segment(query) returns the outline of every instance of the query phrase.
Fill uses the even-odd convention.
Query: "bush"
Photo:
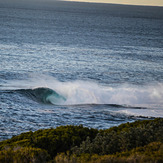
[[[16,163],[23,162],[30,162],[34,163],[41,162],[45,162],[49,161],[55,163],[63,162],[70,163],[80,163],[91,162],[89,163],[98,162],[96,163],[109,162],[163,162],[163,136],[162,138],[163,130],[163,119],[159,118],[158,119],[152,120],[137,121],[133,123],[129,123],[123,124],[117,127],[113,127],[109,129],[105,130],[90,129],[82,126],[61,126],[54,129],[48,129],[40,130],[32,132],[23,133],[8,140],[0,142],[0,162],[5,163],[12,162]]]
[[[41,163],[39,162],[43,163],[47,162],[50,158],[47,152],[44,150],[38,148],[24,147],[16,147],[12,149],[10,148],[9,148],[5,150],[0,151],[0,162],[3,163],[8,163],[13,162],[18,163],[22,162],[23,163],[30,163],[28,162],[35,163]]]
[[[154,143],[150,143],[150,144],[143,147],[134,148],[133,150],[125,152],[121,152],[113,155],[104,155],[92,154],[94,155],[84,153],[80,155],[71,155],[62,153],[57,155],[54,160],[55,163],[95,163],[122,163],[120,162],[129,163],[133,163],[131,162],[140,163],[159,163],[163,162],[163,143],[159,142],[152,142]]]
[[[152,142],[157,141],[163,142],[162,134],[163,132],[163,119],[156,119],[154,120],[142,121],[138,121],[134,123],[129,123],[121,125],[118,127],[114,127],[108,130],[104,130],[99,132],[95,138],[95,139],[91,141],[91,139],[87,138],[87,140],[81,143],[80,147],[76,147],[72,148],[73,153],[79,155],[83,153],[97,154],[101,155],[110,154],[114,154],[118,152],[121,152],[130,150],[134,148],[144,146]]]
[[[49,153],[52,158],[59,152],[64,152],[68,150],[74,146],[78,146],[80,145],[82,141],[86,140],[87,135],[88,136],[92,139],[94,139],[98,131],[99,130],[94,129],[90,129],[82,126],[81,125],[79,126],[62,126],[58,127],[55,129],[49,129],[39,130],[35,132],[30,132],[24,133],[18,136],[16,136],[8,140],[0,142],[0,150],[2,150],[6,147],[8,147],[12,148],[16,146],[26,147],[30,147],[44,149]]]

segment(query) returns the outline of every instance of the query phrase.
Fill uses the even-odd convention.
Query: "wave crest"
[[[158,108],[163,109],[163,83],[153,83],[146,85],[134,85],[130,84],[114,85],[103,85],[90,81],[72,81],[62,82],[57,80],[53,77],[45,76],[41,76],[40,78],[36,77],[27,79],[29,80],[9,81],[0,87],[1,90],[18,90],[24,94],[25,94],[31,98],[40,102],[47,103],[63,105],[68,105],[91,104],[112,104],[129,106],[136,107]]]
[[[47,104],[58,104],[62,103],[66,101],[66,98],[63,96],[59,94],[55,91],[49,88],[39,87],[41,88],[29,89],[23,89],[15,90],[18,92],[22,94],[27,96],[33,100],[35,100],[35,101]]]

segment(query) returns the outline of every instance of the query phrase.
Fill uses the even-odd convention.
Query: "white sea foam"
[[[116,113],[120,113],[134,116],[138,116],[151,117],[162,117],[163,119],[163,110],[158,108],[153,108],[155,109],[150,108],[146,109],[147,108],[142,109],[144,108],[140,109],[135,109],[137,108],[132,109],[126,108],[128,109],[123,109],[119,111],[115,111]]]
[[[93,82],[87,81],[77,81],[65,82],[61,82],[50,76],[41,75],[36,77],[35,75],[31,75],[27,80],[12,81],[8,81],[5,85],[1,86],[1,89],[15,90],[16,89],[32,89],[40,87],[46,87],[52,89],[66,97],[66,99],[67,99],[65,103],[67,105],[80,104],[111,104],[126,105],[133,106],[154,107],[163,108],[163,83],[157,83],[144,86],[138,86],[126,84],[121,85],[117,87],[105,86]]]

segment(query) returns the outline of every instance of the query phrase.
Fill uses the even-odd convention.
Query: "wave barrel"
[[[63,104],[66,100],[67,99],[63,96],[59,94],[55,91],[49,88],[47,88],[41,87],[43,88],[29,89],[24,89],[16,90],[20,93],[27,96],[33,100],[35,100],[35,101],[47,104]]]

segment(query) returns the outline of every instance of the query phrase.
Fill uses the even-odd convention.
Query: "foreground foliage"
[[[77,145],[77,146],[81,144],[86,138],[88,136],[92,139],[94,139],[98,132],[99,131],[95,129],[91,129],[81,126],[61,126],[54,129],[49,129],[39,130],[35,132],[31,132],[23,133],[8,140],[0,142],[0,150],[5,150],[6,147],[11,147],[9,148],[14,149],[14,147],[27,147],[38,148],[46,150],[51,157],[52,159],[57,153],[66,151],[70,149],[72,148],[70,147]]]
[[[143,147],[139,147],[132,149],[134,150],[119,153],[111,155],[103,155],[93,154],[93,155],[86,153],[85,155],[84,153],[80,155],[71,155],[62,153],[57,155],[55,158],[56,159],[52,162],[59,163],[100,163],[124,163],[162,163],[163,161],[163,143],[159,142],[153,142]]]
[[[113,127],[109,129],[105,130],[90,129],[82,126],[61,126],[54,129],[48,129],[40,130],[32,132],[23,133],[8,140],[0,142],[0,162],[30,162],[34,163],[38,162],[50,162],[59,163],[63,162],[68,163],[78,163],[91,162],[89,163],[98,162],[100,163],[105,162],[163,162],[163,119],[159,118],[158,119],[152,120],[137,121],[133,123],[129,123],[123,124],[117,127]]]

